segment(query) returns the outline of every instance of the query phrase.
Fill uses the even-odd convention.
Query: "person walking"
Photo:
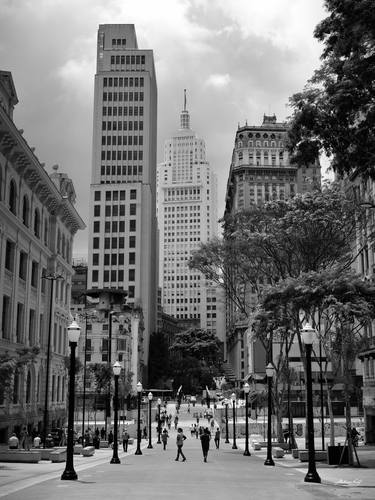
[[[175,429],[177,430],[178,423],[179,419],[177,415],[176,415],[174,419],[174,421]]]
[[[200,437],[203,456],[204,462],[207,462],[207,458],[209,449],[209,445],[211,437],[210,431],[209,431],[208,427],[206,427]]]
[[[186,437],[183,433],[183,432],[182,428],[178,428],[178,431],[176,439],[177,449],[177,456],[175,460],[175,461],[179,461],[179,458],[181,455],[183,463],[185,460],[186,462],[186,458],[182,451],[184,441],[186,438]]]
[[[127,452],[128,448],[129,438],[129,434],[127,430],[125,429],[122,434],[123,450],[125,452]]]
[[[162,433],[161,438],[163,445],[163,450],[166,450],[166,448],[168,440],[169,437],[168,432],[166,428],[165,427]]]
[[[218,426],[215,433],[214,441],[216,446],[216,449],[219,449],[220,441],[220,430]]]

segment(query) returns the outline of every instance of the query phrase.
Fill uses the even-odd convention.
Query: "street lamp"
[[[272,434],[271,436],[272,430],[271,426],[272,414],[272,383],[274,372],[274,367],[272,363],[269,363],[266,368],[266,372],[268,383],[268,411],[267,434],[267,457],[263,465],[273,466],[275,465],[272,456],[272,441],[271,443]]]
[[[251,456],[251,454],[249,450],[249,439],[248,418],[248,397],[250,389],[250,387],[248,383],[244,383],[243,389],[245,394],[245,447],[244,456]]]
[[[113,400],[114,406],[114,435],[113,450],[113,454],[112,458],[110,462],[112,464],[117,464],[121,463],[118,454],[118,382],[119,376],[121,372],[121,367],[120,362],[116,361],[113,366],[113,371],[115,382],[115,389],[114,402]]]
[[[233,408],[233,442],[232,449],[237,449],[236,440],[236,428],[235,424],[236,414],[235,410],[236,400],[236,396],[233,392],[231,396]]]
[[[302,340],[305,345],[306,361],[306,388],[307,410],[308,449],[308,461],[309,459],[308,471],[304,480],[306,482],[321,483],[321,480],[316,470],[315,459],[314,429],[313,410],[312,385],[311,356],[313,340],[317,333],[315,329],[307,322],[303,328],[302,327],[301,334]]]
[[[153,448],[151,440],[151,407],[153,396],[152,392],[150,392],[148,393],[149,407],[149,443],[147,448],[149,449]]]
[[[109,311],[108,316],[108,345],[107,366],[109,367],[111,366],[112,344],[112,317],[115,312],[113,311]],[[110,398],[111,388],[111,382],[109,378],[107,391],[106,406],[106,412],[105,429],[107,435],[108,425],[108,420],[110,426],[111,410]]]
[[[141,396],[143,387],[142,386],[141,382],[138,382],[137,385],[138,406],[138,412],[137,433],[137,448],[135,454],[136,455],[142,455],[142,452],[140,447],[141,443],[141,432],[140,425],[141,405]]]
[[[225,443],[231,443],[229,442],[229,438],[228,419],[228,410],[229,400],[227,399],[224,400],[225,410],[225,414],[226,432],[226,436]]]
[[[75,383],[75,352],[81,329],[77,323],[74,321],[67,327],[70,348],[71,350],[70,354],[69,383],[69,399],[68,422],[67,449],[66,467],[61,477],[61,480],[76,480],[78,477],[74,469],[73,459],[74,449],[74,401],[75,393],[74,395]]]
[[[160,416],[161,406],[161,400],[159,397],[157,401],[158,405],[158,439],[157,444],[161,444],[161,438],[160,440],[161,430],[161,420]]]

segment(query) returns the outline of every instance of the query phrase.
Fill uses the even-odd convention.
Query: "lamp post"
[[[160,440],[161,430],[161,424],[160,426],[161,421],[160,416],[161,404],[161,400],[159,397],[157,401],[158,405],[158,439],[157,444],[161,444],[161,438]]]
[[[147,448],[149,449],[153,448],[151,438],[151,407],[153,396],[152,392],[150,392],[148,393],[149,407],[149,443]]]
[[[235,393],[232,393],[231,397],[232,401],[233,411],[233,442],[232,449],[237,449],[236,440],[236,427],[235,423],[236,417],[235,404],[236,406],[236,397]]]
[[[112,344],[112,316],[114,313],[114,311],[109,311],[108,316],[108,347],[107,366],[109,367],[111,366]],[[106,406],[106,412],[105,427],[106,435],[108,430],[108,420],[110,426],[111,410],[110,398],[111,388],[111,382],[109,379],[107,391]]]
[[[85,413],[85,409],[86,389],[86,375],[87,369],[86,371],[87,359],[87,339],[88,323],[88,319],[93,317],[86,312],[85,315],[85,327],[84,350],[84,355],[83,378],[83,389],[82,412],[82,438],[84,438]],[[96,312],[94,309],[91,314],[94,316]]]
[[[266,368],[266,372],[268,383],[268,411],[267,434],[267,457],[263,465],[271,466],[275,466],[272,456],[272,441],[271,443],[272,433],[271,423],[272,417],[272,381],[274,373],[274,366],[270,362]]]
[[[226,444],[229,443],[229,437],[228,420],[228,409],[229,401],[230,400],[226,399],[224,401],[225,408],[225,412],[226,436],[225,442]]]
[[[249,383],[245,383],[243,387],[243,388],[245,395],[245,447],[244,456],[251,456],[251,454],[249,450],[249,438],[248,417],[248,397],[250,389]]]
[[[121,463],[118,454],[118,382],[119,376],[121,372],[121,367],[120,362],[116,361],[113,366],[113,371],[115,382],[115,387],[114,402],[113,400],[114,406],[114,435],[113,450],[113,454],[112,458],[110,462],[112,464],[117,464]]]
[[[140,447],[141,443],[141,433],[140,424],[141,404],[141,396],[143,387],[142,386],[141,382],[138,382],[137,385],[138,406],[138,411],[137,432],[137,446],[136,450],[135,455],[142,455],[142,452]]]
[[[313,340],[317,332],[310,324],[306,323],[304,327],[302,328],[301,333],[302,340],[305,345],[306,361],[306,389],[307,411],[308,450],[308,471],[304,480],[306,482],[321,483],[321,480],[316,470],[315,459],[314,429],[313,410],[312,385],[311,356]]]
[[[74,469],[73,459],[74,451],[74,401],[75,393],[74,395],[75,385],[75,352],[81,329],[74,320],[67,328],[70,348],[71,350],[70,354],[69,385],[69,399],[68,422],[67,449],[66,467],[61,477],[61,480],[76,480],[78,477]]]

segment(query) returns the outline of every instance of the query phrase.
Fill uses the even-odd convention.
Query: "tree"
[[[221,360],[221,344],[219,340],[213,332],[200,329],[192,328],[177,334],[171,348],[173,354],[172,365],[174,380],[173,386],[176,388],[182,385],[184,392],[195,392],[213,384],[213,377],[219,375]]]
[[[375,88],[373,83],[375,79],[375,10],[372,0],[325,0],[325,6],[330,15],[318,24],[314,32],[315,38],[324,43],[324,50],[321,56],[322,64],[309,81],[303,91],[292,96],[289,101],[293,111],[290,121],[289,146],[293,161],[299,165],[307,165],[316,162],[322,152],[332,159],[331,168],[341,176],[355,172],[365,178],[375,179],[375,132],[374,128],[375,114]]]

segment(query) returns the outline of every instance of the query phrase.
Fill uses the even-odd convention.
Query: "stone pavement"
[[[64,463],[15,464],[0,463],[0,497],[12,500],[81,500],[103,498],[114,500],[127,498],[147,500],[156,499],[176,499],[232,500],[254,498],[258,500],[274,498],[278,500],[302,499],[357,498],[363,500],[375,499],[375,449],[359,449],[360,460],[367,468],[334,467],[318,463],[317,468],[323,484],[308,484],[303,481],[308,466],[287,455],[282,459],[275,459],[275,467],[264,466],[265,450],[255,451],[250,447],[251,457],[243,457],[244,439],[237,439],[238,450],[232,450],[232,443],[226,445],[223,438],[219,450],[215,449],[212,441],[207,463],[203,463],[200,441],[190,436],[190,424],[195,421],[184,410],[179,419],[187,438],[184,447],[187,462],[176,462],[175,430],[171,429],[169,442],[166,452],[153,439],[153,449],[147,449],[148,441],[142,440],[142,456],[134,456],[135,445],[131,446],[128,453],[118,452],[122,464],[109,464],[113,451],[107,449],[97,450],[94,457],[74,457],[74,466],[78,476],[78,481],[61,481],[60,477],[65,467]]]

